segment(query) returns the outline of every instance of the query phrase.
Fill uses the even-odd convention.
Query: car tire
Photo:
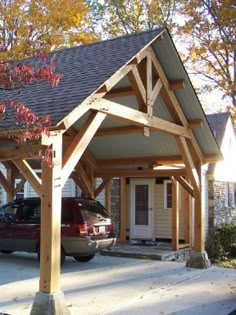
[[[61,267],[64,263],[66,258],[66,255],[64,250],[61,246]],[[40,263],[40,247],[38,247],[37,254],[38,260]]]
[[[83,256],[73,256],[74,259],[79,262],[87,262],[91,260],[95,257],[95,254],[89,254],[91,255]]]
[[[14,252],[14,251],[1,250],[0,252],[4,254],[10,254]]]

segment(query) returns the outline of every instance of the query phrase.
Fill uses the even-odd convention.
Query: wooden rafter
[[[200,189],[200,180],[192,157],[186,141],[183,137],[176,137],[176,141],[183,159],[191,184],[192,183],[194,190],[199,191]]]
[[[169,82],[162,68],[162,67],[157,59],[155,54],[152,48],[149,48],[149,52],[151,56],[153,64],[162,82],[163,86],[161,90],[161,95],[167,107],[175,122],[182,125],[186,128],[188,128],[188,122],[182,110],[174,93],[170,88],[169,86]],[[194,136],[191,130],[189,130],[189,134],[190,134],[195,156],[202,161],[204,161],[204,157]]]
[[[87,120],[81,129],[75,137],[67,149],[64,155],[62,166],[63,164],[62,175],[62,184],[64,185],[71,173],[85,151],[88,145],[96,132],[105,118],[106,114],[99,112],[92,112],[89,116]]]
[[[169,81],[169,87],[171,90],[175,90],[184,89],[185,87],[185,83],[183,79],[178,79],[180,80],[175,80]]]
[[[118,119],[128,121],[136,125],[150,128],[151,130],[158,131],[174,135],[185,136],[183,137],[189,138],[190,136],[187,128],[181,126],[171,122],[155,117],[151,117],[147,114],[131,108],[116,103],[109,100],[103,99],[91,105],[92,109],[105,113],[109,115],[114,116]]]
[[[41,196],[41,192],[42,182],[41,180],[36,173],[31,167],[26,160],[14,160],[13,162],[20,172],[24,177],[31,185],[38,195]]]

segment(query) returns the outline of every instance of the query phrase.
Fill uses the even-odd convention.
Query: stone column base
[[[190,256],[186,263],[186,267],[192,268],[205,269],[209,268],[211,266],[210,261],[208,258],[207,252],[199,252],[191,251],[190,254]]]
[[[41,292],[37,292],[35,298],[31,311],[30,315],[71,315],[70,311],[69,310],[66,305],[63,292],[60,292],[49,294]]]

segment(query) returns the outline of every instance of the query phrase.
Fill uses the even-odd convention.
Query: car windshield
[[[84,220],[94,219],[101,220],[109,218],[109,214],[107,213],[105,209],[101,204],[93,202],[86,202],[86,204],[84,203],[79,203],[79,206],[81,210],[82,215]]]

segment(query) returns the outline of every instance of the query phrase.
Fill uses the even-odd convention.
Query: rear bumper
[[[92,241],[90,237],[63,237],[62,240],[62,245],[66,253],[66,255],[71,256],[84,256],[92,254],[99,252],[104,249],[108,249],[112,247],[116,242],[116,238],[110,238],[99,240],[93,240]]]

